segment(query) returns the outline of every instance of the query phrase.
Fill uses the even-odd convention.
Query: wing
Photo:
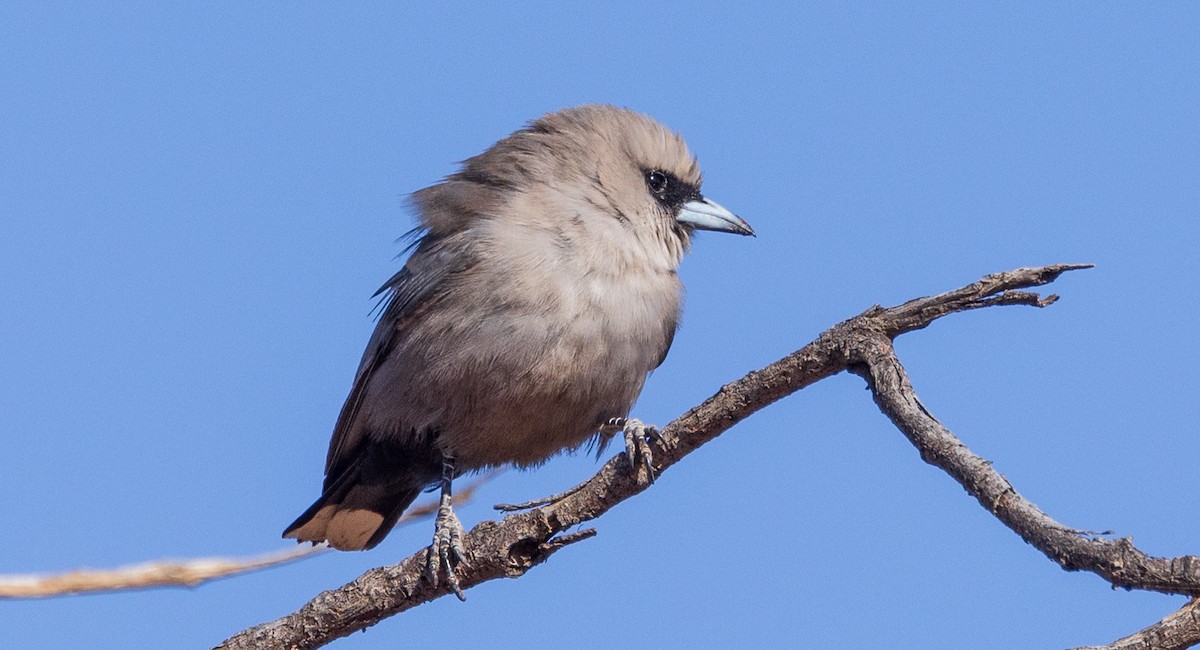
[[[442,237],[426,233],[415,245],[416,249],[402,268],[374,294],[383,295],[381,315],[360,364],[353,385],[336,423],[328,452],[325,470],[326,483],[338,476],[343,465],[353,462],[354,451],[362,444],[365,433],[363,427],[355,425],[374,373],[413,324],[419,320],[448,279],[470,267],[472,263],[462,237],[453,235]]]
[[[670,316],[668,320],[664,323],[664,332],[663,341],[658,359],[652,370],[660,367],[665,360],[673,343],[677,331],[679,318],[677,313]]]

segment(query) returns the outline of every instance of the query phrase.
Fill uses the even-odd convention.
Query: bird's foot
[[[465,601],[454,566],[466,564],[463,542],[465,532],[448,499],[444,497],[436,515],[434,540],[429,550],[426,568],[428,577],[435,588],[439,585],[442,569],[445,573],[445,582],[460,600]]]
[[[629,461],[631,469],[635,474],[637,483],[643,485],[655,482],[656,475],[653,463],[653,456],[650,440],[655,439],[660,443],[665,443],[657,427],[650,425],[646,425],[638,419],[630,418],[614,418],[608,421],[607,426],[622,432],[624,437],[626,448],[626,456]]]

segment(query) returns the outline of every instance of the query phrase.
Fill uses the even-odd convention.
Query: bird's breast
[[[447,288],[437,309],[431,309],[391,355],[373,386],[369,406],[378,429],[405,436],[405,431],[438,431],[439,444],[466,469],[507,464],[535,465],[564,449],[574,449],[593,437],[606,419],[627,416],[648,374],[660,361],[673,336],[681,304],[681,285],[675,272],[652,263],[631,265],[603,252],[603,246],[585,246],[542,231],[523,232],[516,228],[482,238],[477,267]]]
[[[681,306],[681,285],[676,274],[648,264],[640,266],[621,265],[598,250],[584,250],[530,237],[501,258],[508,273],[488,275],[507,279],[485,291],[476,334],[488,347],[470,353],[463,361],[472,368],[470,386],[464,402],[471,414],[446,435],[470,465],[537,464],[561,450],[576,448],[594,436],[599,425],[610,418],[627,416],[642,387],[647,374],[657,366],[671,341]]]

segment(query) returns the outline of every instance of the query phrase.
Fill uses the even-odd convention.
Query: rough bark
[[[919,451],[922,459],[948,473],[1003,523],[1066,570],[1090,570],[1116,586],[1200,597],[1200,557],[1156,558],[1137,550],[1128,539],[1109,540],[1059,524],[1026,499],[984,459],[974,454],[920,403],[892,346],[894,337],[925,327],[940,317],[967,310],[1004,305],[1049,306],[1058,298],[1022,290],[1051,283],[1063,273],[1091,265],[1061,264],[989,275],[966,287],[889,308],[875,307],[828,330],[811,343],[785,357],[721,388],[717,393],[664,427],[661,440],[651,441],[655,471],[659,474],[759,409],[820,380],[846,370],[865,377],[879,407]],[[648,488],[621,454],[569,495],[554,504],[479,524],[465,538],[468,564],[458,569],[462,589],[499,577],[518,577],[566,546],[592,536],[590,528],[569,534],[563,532],[592,519]],[[449,592],[445,587],[435,588],[423,576],[427,550],[423,550],[394,565],[371,570],[345,586],[319,594],[296,612],[244,631],[225,641],[219,648],[315,648]],[[1171,639],[1196,639],[1196,614],[1176,614]],[[1184,645],[1112,645],[1113,648],[1188,647]]]

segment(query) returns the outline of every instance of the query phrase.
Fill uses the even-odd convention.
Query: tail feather
[[[347,468],[332,482],[328,483],[321,497],[284,531],[283,536],[302,542],[326,542],[338,550],[365,550],[377,546],[392,529],[405,509],[416,499],[423,486],[423,482],[396,480],[382,481],[365,481],[359,463]]]

